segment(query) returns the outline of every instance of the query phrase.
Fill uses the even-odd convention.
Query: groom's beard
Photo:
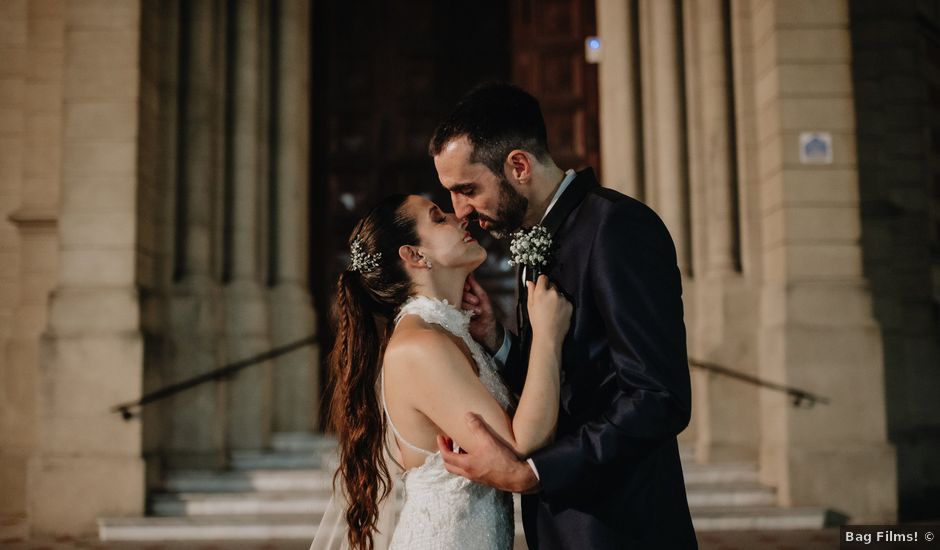
[[[513,188],[506,178],[502,176],[499,182],[499,192],[496,219],[479,214],[479,219],[487,222],[487,231],[497,239],[502,239],[521,228],[528,206],[528,199]]]

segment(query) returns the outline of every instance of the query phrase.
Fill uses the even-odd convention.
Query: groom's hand
[[[480,483],[505,491],[520,493],[532,492],[538,488],[538,480],[530,466],[516,456],[512,449],[495,436],[484,420],[474,413],[467,413],[467,425],[476,438],[476,444],[472,453],[454,453],[442,435],[437,435],[437,442],[445,464],[446,469],[450,472]]]
[[[485,347],[490,354],[496,353],[501,346],[503,338],[502,327],[496,320],[491,302],[485,290],[478,283],[471,273],[465,283],[463,298],[462,309],[472,311],[473,315],[469,327],[471,337]]]

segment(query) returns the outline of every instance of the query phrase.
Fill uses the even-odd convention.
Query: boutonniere
[[[553,246],[552,236],[547,227],[536,225],[527,231],[522,229],[514,233],[510,245],[511,258],[508,263],[512,266],[521,265],[531,270],[533,279],[537,278],[544,267],[548,265],[552,256]]]

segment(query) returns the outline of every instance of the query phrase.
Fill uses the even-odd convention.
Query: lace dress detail
[[[425,462],[420,466],[407,471],[402,476],[404,499],[398,524],[392,536],[389,550],[454,550],[458,549],[507,550],[512,549],[514,525],[512,498],[511,494],[469,480],[446,471],[440,452],[431,452],[413,445],[400,435],[385,407],[384,376],[383,371],[381,394],[388,425],[401,443],[426,456]],[[468,348],[479,370],[480,381],[507,412],[511,404],[510,393],[500,377],[494,360],[469,335],[470,314],[458,309],[445,301],[417,295],[409,300],[402,306],[395,323],[408,315],[417,315],[427,322],[439,325],[462,340]]]

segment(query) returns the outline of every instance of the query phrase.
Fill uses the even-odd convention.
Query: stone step
[[[720,507],[692,508],[691,513],[694,526],[697,531],[748,530],[815,530],[842,524],[848,521],[846,517],[827,509],[814,507],[788,508],[769,506],[753,507]]]
[[[178,516],[245,515],[322,514],[327,508],[330,498],[329,490],[305,492],[307,491],[266,492],[154,493],[149,498],[149,513],[155,516],[168,517]],[[514,495],[515,517],[521,521],[520,497]]]
[[[709,483],[701,485],[686,485],[689,506],[700,508],[709,506],[716,507],[737,507],[774,506],[776,502],[775,489],[757,483],[744,482],[740,483]]]
[[[307,432],[278,432],[272,434],[271,441],[271,446],[274,451],[297,452],[314,452],[318,453],[331,452],[335,450],[337,443],[336,436],[320,434],[314,434]]]
[[[272,451],[235,451],[232,457],[233,469],[228,471],[178,471],[167,474],[163,492],[151,493],[148,504],[151,516],[140,518],[104,518],[98,521],[101,540],[145,541],[228,540],[310,540],[329,501],[333,474],[336,467],[336,440],[326,436],[303,433],[278,433],[272,437]],[[745,463],[695,464],[693,447],[683,444],[680,448],[689,502],[696,529],[702,531],[741,529],[818,529],[846,521],[821,508],[780,508],[775,506],[775,489],[759,484],[757,464]],[[516,495],[516,533],[522,537],[519,499]]]
[[[243,478],[218,479],[221,474],[196,490],[152,494],[150,498],[150,512],[158,516],[206,515],[224,515],[247,514],[251,515],[320,513],[327,507],[331,493],[329,487],[323,480],[306,483],[294,483],[290,480],[265,480],[261,483],[249,483]],[[687,488],[689,506],[699,508],[716,507],[772,506],[775,502],[775,495],[772,489],[753,483],[730,483],[718,484],[711,483],[703,485],[692,485]],[[198,478],[194,478],[181,485],[195,486]]]
[[[231,465],[233,469],[240,470],[275,469],[314,469],[324,467],[329,463],[324,453],[308,451],[283,451],[275,452],[262,450],[258,451],[241,450],[231,452]]]
[[[164,481],[164,492],[237,492],[260,491],[329,491],[332,487],[332,472],[321,469],[296,469],[292,470],[260,470],[215,472],[198,470],[169,472]]]
[[[338,462],[333,449],[322,448],[316,451],[309,450],[299,451],[294,450],[288,451],[251,451],[245,450],[232,452],[231,461],[232,468],[239,470],[270,469],[315,469],[320,468],[335,469]],[[682,458],[683,472],[711,472],[711,475],[723,475],[718,472],[726,472],[726,476],[738,476],[734,479],[726,477],[725,481],[735,480],[741,481],[757,479],[757,466],[752,463],[706,464],[699,464],[690,458]]]
[[[313,539],[321,513],[300,514],[260,515],[222,515],[177,517],[103,518],[99,520],[99,536],[102,541],[168,541],[191,540],[262,540]],[[788,508],[770,507],[732,508],[710,507],[704,509],[692,508],[692,520],[697,531],[746,530],[802,530],[819,529],[845,522],[845,518],[822,508]],[[522,534],[522,527],[517,514],[516,531],[517,536]]]
[[[299,539],[312,540],[315,535],[321,515],[296,514],[252,516],[248,515],[157,517],[151,516],[140,518],[102,518],[98,520],[100,541],[186,541],[209,540],[292,540]],[[520,521],[516,521],[515,534],[520,537],[524,532]]]
[[[744,482],[759,483],[758,464],[745,462],[736,462],[734,463],[699,464],[696,463],[683,464],[683,475],[687,485],[701,485],[711,483],[729,483]]]
[[[222,516],[200,516],[121,518],[102,518],[98,519],[99,537],[102,541],[151,541],[212,540],[258,540],[313,539],[320,519],[320,515],[301,514],[303,515],[274,515],[252,516],[244,515]]]
[[[149,511],[152,515],[166,517],[178,516],[237,515],[268,515],[291,514],[319,515],[325,512],[330,500],[330,491],[324,490],[312,492],[301,491],[271,492],[158,493],[149,496]]]

